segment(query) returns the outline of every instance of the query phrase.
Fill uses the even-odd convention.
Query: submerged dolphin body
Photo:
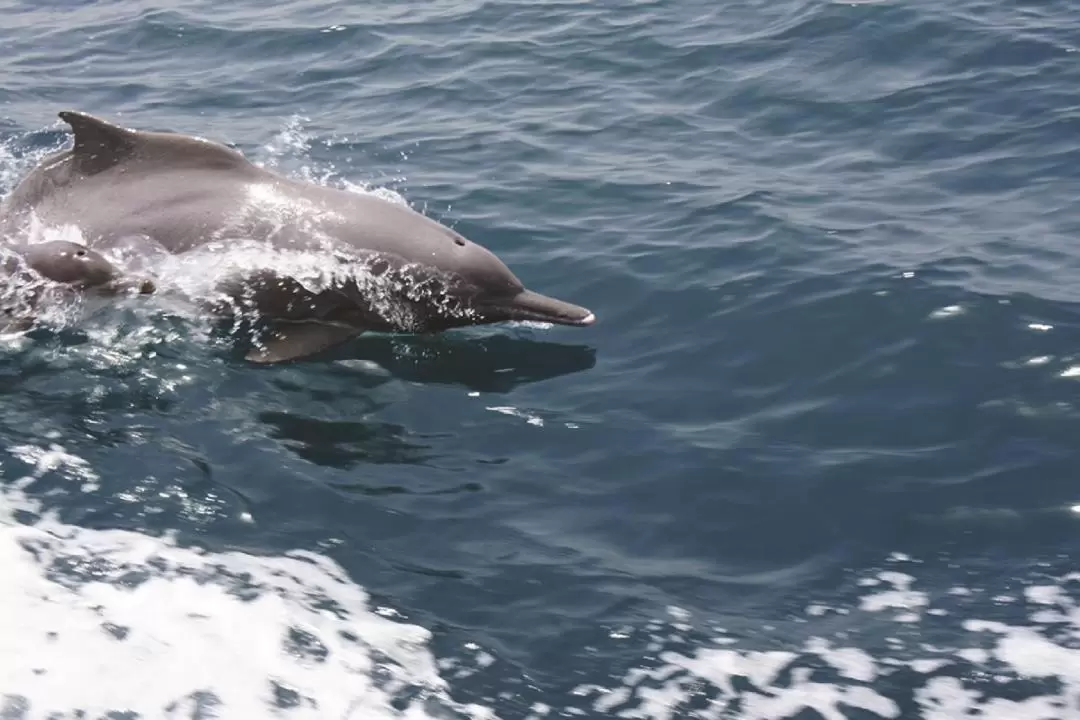
[[[24,230],[32,217],[48,226],[75,225],[92,248],[121,238],[145,237],[175,255],[243,239],[264,242],[271,250],[322,253],[335,258],[340,269],[330,281],[314,285],[279,267],[246,268],[226,277],[216,289],[225,300],[212,306],[223,315],[247,308],[270,325],[270,331],[247,357],[255,362],[276,362],[304,357],[338,344],[366,330],[429,333],[452,328],[514,320],[533,320],[573,326],[591,325],[596,319],[590,310],[528,290],[495,254],[409,207],[379,198],[288,178],[254,165],[236,150],[201,138],[175,133],[142,131],[121,127],[86,114],[66,111],[59,115],[73,129],[74,146],[47,157],[21,181],[0,207],[0,231],[10,235]]]

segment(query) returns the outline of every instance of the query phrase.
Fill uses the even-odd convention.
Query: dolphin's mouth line
[[[588,326],[593,324],[596,319],[595,314],[590,312],[579,318],[572,318],[536,312],[530,312],[512,311],[513,315],[509,320],[518,321],[529,321],[544,322],[570,326]]]
[[[492,302],[490,307],[509,316],[507,320],[545,322],[569,326],[590,326],[597,320],[595,314],[585,308],[528,290],[524,290],[502,302]]]

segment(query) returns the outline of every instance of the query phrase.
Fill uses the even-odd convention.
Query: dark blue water
[[[249,366],[194,318],[160,309],[105,308],[69,325],[7,339],[0,355],[0,718],[253,718],[895,718],[1080,719],[1080,475],[1080,210],[1080,9],[1063,2],[707,2],[701,1],[258,3],[25,2],[5,2],[0,30],[0,192],[68,138],[55,113],[75,108],[140,128],[191,132],[235,145],[255,161],[294,176],[392,193],[498,253],[530,287],[592,308],[600,320],[588,329],[517,325],[424,338],[370,335],[318,359],[270,368]]]

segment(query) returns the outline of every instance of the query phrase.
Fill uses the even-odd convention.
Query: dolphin
[[[56,240],[25,245],[13,248],[14,253],[31,269],[47,280],[68,285],[80,290],[94,290],[103,294],[115,294],[132,291],[142,294],[151,293],[156,289],[152,280],[128,277],[98,251],[75,242]],[[8,271],[14,270],[10,261],[7,266]]]
[[[63,303],[74,298],[77,293],[91,294],[103,297],[114,297],[121,294],[152,294],[156,288],[153,280],[129,276],[121,271],[100,253],[83,245],[69,241],[58,240],[30,244],[8,246],[0,267],[5,283],[0,298],[0,330],[25,330],[32,326],[35,317],[45,304]]]
[[[571,326],[590,326],[597,318],[588,309],[529,290],[495,254],[427,216],[387,199],[289,178],[253,164],[235,149],[197,136],[125,128],[79,111],[59,112],[73,133],[73,146],[50,155],[24,177],[0,205],[0,233],[24,232],[32,218],[48,226],[75,225],[91,248],[118,238],[145,237],[175,256],[209,248],[227,249],[238,240],[255,240],[274,250],[332,256],[340,270],[331,281],[315,287],[285,267],[242,268],[222,280],[210,309],[224,316],[253,311],[267,331],[245,357],[257,363],[274,363],[306,357],[337,345],[365,331],[433,333],[453,328],[525,319]]]

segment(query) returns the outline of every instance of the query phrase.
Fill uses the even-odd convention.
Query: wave
[[[55,444],[12,446],[8,451],[31,471],[20,478],[12,474],[12,459],[3,464],[7,481],[0,493],[0,561],[5,569],[5,591],[0,594],[0,616],[7,619],[0,640],[0,714],[25,720],[120,713],[169,718],[261,717],[287,709],[296,718],[491,718],[490,709],[453,702],[429,647],[431,632],[405,621],[390,607],[375,607],[364,590],[349,579],[341,567],[325,556],[300,550],[277,556],[183,546],[168,536],[157,537],[125,530],[96,530],[65,523],[25,491],[44,479],[71,484],[90,493],[102,480],[88,462]]]

